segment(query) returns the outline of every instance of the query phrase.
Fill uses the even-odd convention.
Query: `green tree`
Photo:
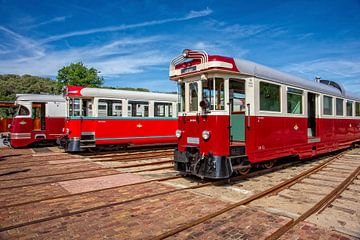
[[[15,95],[19,93],[45,94],[59,94],[60,90],[58,87],[57,82],[48,78],[38,77],[39,76],[24,75],[22,76],[13,74],[9,74],[1,75],[0,73],[0,101],[15,101]]]
[[[103,78],[99,76],[98,75],[98,71],[94,68],[88,68],[81,62],[77,62],[79,63],[73,63],[68,66],[65,66],[58,71],[57,79],[58,83],[61,87],[64,86],[69,85],[78,86],[97,87],[101,86],[103,83]]]

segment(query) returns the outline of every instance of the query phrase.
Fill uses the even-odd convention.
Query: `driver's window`
[[[215,110],[224,110],[225,108],[224,84],[224,79],[220,78],[215,78],[215,89],[214,93],[215,101]]]
[[[205,80],[202,83],[202,90],[203,88],[202,95],[204,101],[205,99],[208,103],[210,111],[211,110],[213,110],[213,100],[212,102],[213,96],[213,78]]]
[[[197,82],[193,82],[189,84],[189,95],[190,111],[198,111],[198,87]]]

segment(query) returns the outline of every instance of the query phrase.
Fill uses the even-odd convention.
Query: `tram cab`
[[[183,55],[173,61],[170,73],[171,79],[178,82],[179,101],[178,128],[176,133],[178,138],[178,148],[175,152],[175,168],[181,172],[194,174],[202,177],[213,178],[225,178],[230,176],[234,170],[235,164],[240,170],[247,169],[248,164],[245,153],[245,145],[246,118],[247,114],[250,110],[250,102],[247,101],[246,86],[247,79],[236,74],[235,65],[232,59],[219,56],[209,56],[204,52],[185,50]],[[188,57],[192,61],[185,61]]]

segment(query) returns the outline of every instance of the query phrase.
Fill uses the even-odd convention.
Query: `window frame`
[[[304,90],[296,88],[291,87],[287,87],[286,96],[286,110],[287,114],[296,115],[304,115]],[[300,96],[301,96],[301,106],[300,108],[301,112],[299,113],[295,113],[289,112],[289,100],[288,95],[290,94]]]
[[[322,112],[324,116],[333,116],[334,111],[333,110],[334,104],[334,100],[333,102],[334,97],[327,95],[323,95],[322,102],[323,102],[322,107]],[[328,98],[331,100],[330,103],[331,104],[330,107],[330,113],[325,113],[325,99]]]
[[[338,116],[344,116],[344,99],[340,98],[335,98],[335,115]],[[341,114],[338,114],[338,100],[341,100],[341,105],[339,106],[342,106],[341,110]]]
[[[283,107],[282,100],[282,85],[271,82],[260,80],[259,83],[259,91],[258,95],[259,103],[259,111],[262,112],[274,113],[281,114],[282,112],[282,105]],[[261,109],[261,102],[262,104],[261,97],[261,87],[262,83],[271,85],[276,86],[278,87],[279,95],[279,111],[269,110],[267,110]]]
[[[350,100],[347,100],[346,103],[346,116],[349,117],[353,117],[354,116],[353,111],[353,105],[354,101]],[[347,114],[349,113],[348,110],[348,103],[352,104],[351,105],[351,115]]]

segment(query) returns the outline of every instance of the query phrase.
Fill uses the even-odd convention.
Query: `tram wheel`
[[[251,167],[246,167],[248,168],[238,169],[237,172],[241,175],[245,175],[249,173],[251,169]]]
[[[273,167],[275,163],[275,162],[273,159],[272,161],[268,161],[263,163],[262,166],[267,169],[269,169]]]

